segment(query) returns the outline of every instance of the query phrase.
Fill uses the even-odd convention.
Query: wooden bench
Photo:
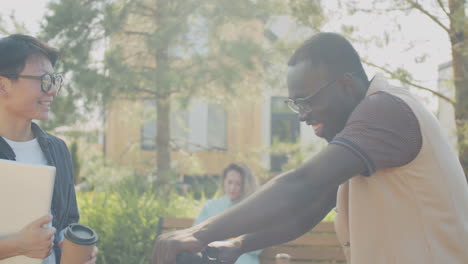
[[[260,256],[261,264],[275,264],[275,256],[280,253],[285,253],[291,255],[291,264],[332,264],[345,263],[345,257],[336,236],[333,223],[331,222],[322,222],[307,233],[297,239],[281,245],[275,246],[265,249]],[[187,228],[193,225],[193,219],[189,218],[182,218],[166,217],[160,219],[158,226],[158,235],[169,231]]]

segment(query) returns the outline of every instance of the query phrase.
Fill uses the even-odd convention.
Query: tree
[[[25,34],[29,33],[24,23],[20,22],[16,17],[14,11],[7,16],[4,14],[0,14],[0,34],[3,34],[7,35],[15,33],[21,33]]]
[[[388,17],[397,17],[397,14],[407,14],[413,12],[418,12],[422,14],[432,21],[434,25],[441,28],[449,36],[452,61],[454,86],[456,91],[455,101],[436,91],[430,89],[413,80],[412,76],[406,69],[400,68],[392,70],[386,66],[370,61],[363,61],[368,65],[378,68],[389,74],[391,78],[397,79],[403,83],[416,88],[427,91],[453,104],[455,108],[455,116],[457,124],[459,155],[461,162],[468,178],[468,38],[468,21],[466,13],[467,5],[465,0],[399,0],[395,1],[373,0],[370,8],[363,8],[359,1],[338,1],[339,10],[345,10],[349,14],[353,15],[357,13],[378,14]],[[327,20],[332,20],[330,17],[344,14],[344,12],[337,12],[337,9],[331,10],[327,10],[324,6],[320,9],[313,9],[321,5],[319,1],[290,0],[299,7],[294,9],[292,15],[305,26],[316,30],[320,30]],[[342,24],[341,29],[343,33],[352,39],[357,42],[366,40],[353,38],[354,28],[346,24]],[[374,39],[377,44],[389,42],[391,38],[388,34],[385,34],[384,39],[378,39],[373,35],[369,37]],[[317,25],[312,23],[314,17],[316,18],[322,18],[323,23]],[[334,19],[334,22],[339,21],[339,19]],[[308,10],[317,10],[312,12]]]
[[[6,28],[3,16],[0,16],[0,33],[5,34],[9,33],[8,32],[8,30]]]
[[[453,77],[455,90],[455,99],[454,101],[434,91],[432,93],[449,101],[454,104],[458,139],[459,156],[466,175],[468,176],[468,19],[466,13],[467,5],[465,0],[451,0],[445,1],[441,0],[433,1],[400,0],[391,2],[389,7],[380,8],[376,7],[383,1],[374,1],[374,11],[389,13],[390,12],[406,12],[417,11],[424,15],[447,33],[450,40],[450,46],[452,58]],[[427,90],[427,88],[420,86],[414,84],[407,73],[399,74],[394,73],[393,76],[405,83]]]
[[[81,166],[81,162],[78,155],[78,145],[77,141],[73,141],[72,145],[71,143],[70,151],[73,167],[74,171],[73,176],[74,174],[74,184],[76,185],[80,183],[81,181],[80,174]]]
[[[265,2],[244,0],[232,1],[226,0],[62,0],[48,4],[51,14],[46,17],[46,23],[43,28],[45,40],[50,40],[62,49],[63,57],[59,67],[72,80],[67,88],[75,103],[79,97],[85,106],[106,105],[116,98],[125,98],[130,100],[149,99],[156,103],[157,129],[156,137],[157,153],[157,179],[154,186],[164,186],[171,181],[170,132],[170,113],[173,100],[188,101],[193,95],[219,94],[236,94],[237,85],[247,75],[259,70],[259,62],[262,55],[261,43],[255,40],[254,35],[262,31],[262,23],[267,15]],[[93,56],[93,51],[108,43],[103,61],[96,61]],[[240,33],[236,27],[244,26]]]
[[[459,155],[467,177],[468,177],[468,20],[466,12],[466,1],[462,0],[449,0],[448,7],[449,7],[448,11],[441,3],[441,7],[449,18],[450,20],[450,26],[447,32],[450,37],[452,52],[452,63],[454,74],[454,81],[456,92],[456,99],[455,106],[459,149]],[[422,8],[420,12],[424,12]],[[437,23],[437,19],[433,21]]]

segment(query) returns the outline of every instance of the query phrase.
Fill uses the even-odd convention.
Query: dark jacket
[[[52,224],[58,232],[68,226],[69,224],[78,222],[79,217],[74,186],[73,173],[73,168],[71,156],[67,147],[64,141],[43,131],[34,123],[32,123],[32,130],[47,160],[48,165],[56,167],[56,174],[54,186],[51,211],[54,217]],[[16,155],[11,148],[1,136],[0,138],[0,159],[15,160]],[[56,255],[57,263],[59,263],[61,254],[61,250],[58,246],[58,241],[55,241],[54,250]]]

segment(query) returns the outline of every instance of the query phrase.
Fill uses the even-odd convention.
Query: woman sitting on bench
[[[216,199],[207,201],[203,207],[200,213],[194,222],[195,225],[213,216],[218,215],[236,204],[254,192],[257,186],[257,183],[255,178],[247,167],[234,163],[230,163],[223,171],[220,183],[220,190],[217,192],[223,194],[222,196]],[[259,264],[259,257],[258,257],[262,250],[257,250],[241,255],[234,264]]]

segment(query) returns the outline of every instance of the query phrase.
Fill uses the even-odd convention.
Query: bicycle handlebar
[[[211,247],[207,247],[201,253],[195,254],[188,252],[182,252],[176,255],[176,264],[221,264],[221,261],[219,259],[219,250],[216,248]]]

